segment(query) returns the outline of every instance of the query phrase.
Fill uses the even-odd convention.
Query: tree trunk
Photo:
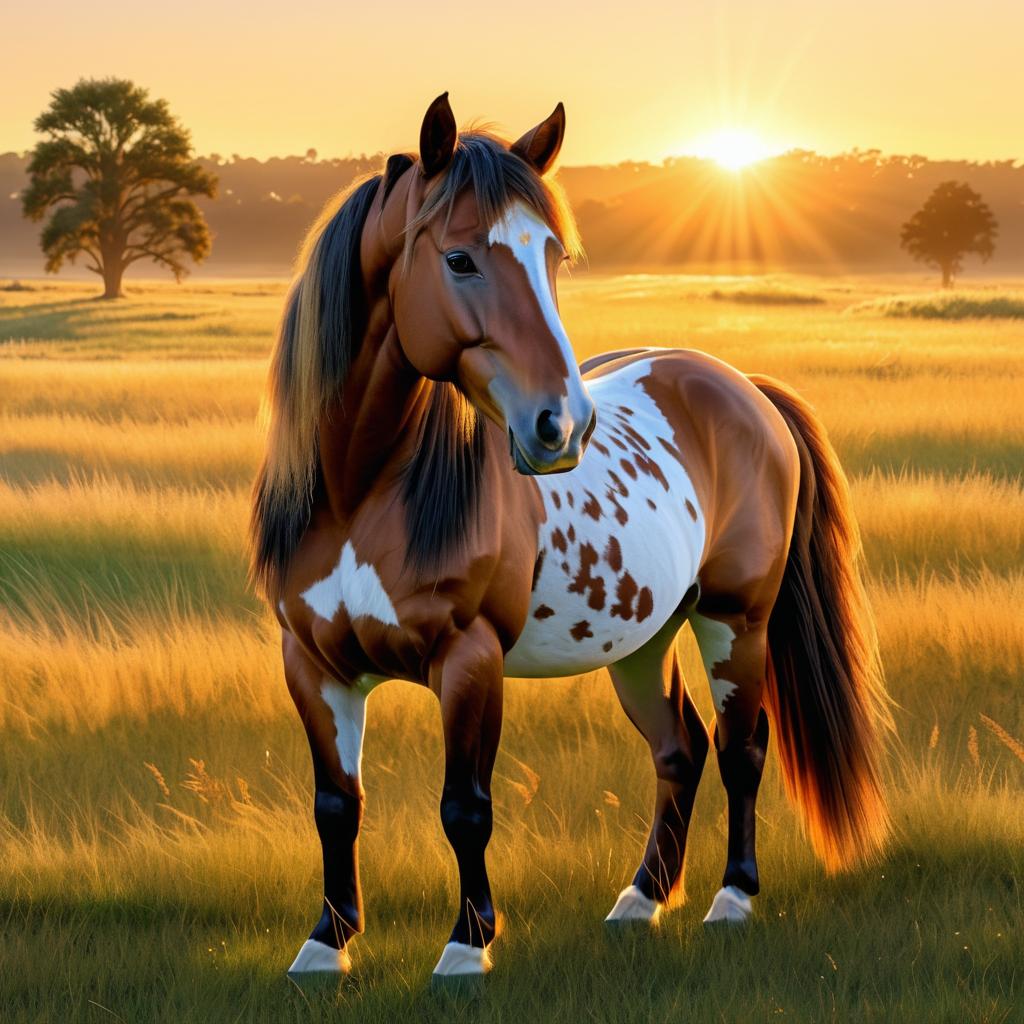
[[[948,264],[944,264],[941,266],[942,274],[942,287],[945,289],[951,288],[953,281],[953,272],[952,267]]]
[[[114,299],[123,297],[121,286],[123,271],[120,260],[111,259],[104,262],[103,271],[104,289],[103,299]]]

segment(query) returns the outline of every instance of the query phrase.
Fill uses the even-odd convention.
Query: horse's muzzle
[[[522,475],[543,475],[569,472],[579,464],[596,424],[596,409],[592,414],[587,427],[582,433],[572,430],[565,431],[560,438],[561,443],[557,447],[553,446],[553,431],[546,435],[538,430],[539,437],[532,444],[516,435],[512,427],[508,428],[510,454],[514,469]]]

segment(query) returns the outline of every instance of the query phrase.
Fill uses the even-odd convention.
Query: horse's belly
[[[595,380],[589,389],[597,406],[598,425],[582,463],[569,474],[536,478],[547,514],[538,539],[540,564],[525,628],[504,659],[507,676],[558,676],[586,672],[625,657],[651,639],[678,608],[697,575],[705,541],[704,517],[691,481],[679,458],[671,426],[638,381],[650,372],[647,360]]]

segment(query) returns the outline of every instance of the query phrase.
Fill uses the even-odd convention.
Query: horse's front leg
[[[487,621],[478,617],[468,628],[450,637],[430,666],[430,684],[440,699],[446,751],[445,776],[440,808],[442,826],[456,856],[460,879],[460,902],[458,916],[450,938],[434,971],[435,977],[483,975],[490,967],[488,947],[496,935],[496,920],[484,857],[492,829],[491,776],[500,736],[502,712],[503,656],[496,633]]]
[[[345,974],[351,967],[348,945],[352,937],[363,930],[362,905],[358,874],[357,839],[363,811],[364,798],[361,783],[361,755],[364,729],[366,696],[377,680],[366,677],[343,682],[327,677],[313,664],[287,632],[284,639],[285,671],[289,689],[307,733],[312,756],[314,780],[314,817],[322,848],[324,897],[321,916],[287,972],[293,976],[322,973]]]

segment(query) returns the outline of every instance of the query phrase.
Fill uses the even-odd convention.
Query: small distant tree
[[[147,91],[126,80],[80,80],[73,88],[55,90],[49,108],[35,120],[35,129],[48,136],[33,149],[28,169],[31,182],[22,194],[23,213],[36,222],[51,214],[40,235],[48,272],[57,273],[65,259],[72,263],[84,254],[88,268],[104,279],[104,299],[119,298],[125,268],[140,260],[150,260],[169,269],[178,281],[187,273],[185,258],[201,261],[210,252],[211,240],[207,224],[192,196],[214,197],[217,180],[193,159],[189,134],[171,114],[165,100],[150,100]]]
[[[956,275],[960,274],[964,257],[973,253],[986,262],[993,253],[998,227],[992,211],[977,192],[964,183],[949,181],[939,184],[921,209],[901,229],[901,245],[916,260],[941,269],[943,287],[950,287]]]

